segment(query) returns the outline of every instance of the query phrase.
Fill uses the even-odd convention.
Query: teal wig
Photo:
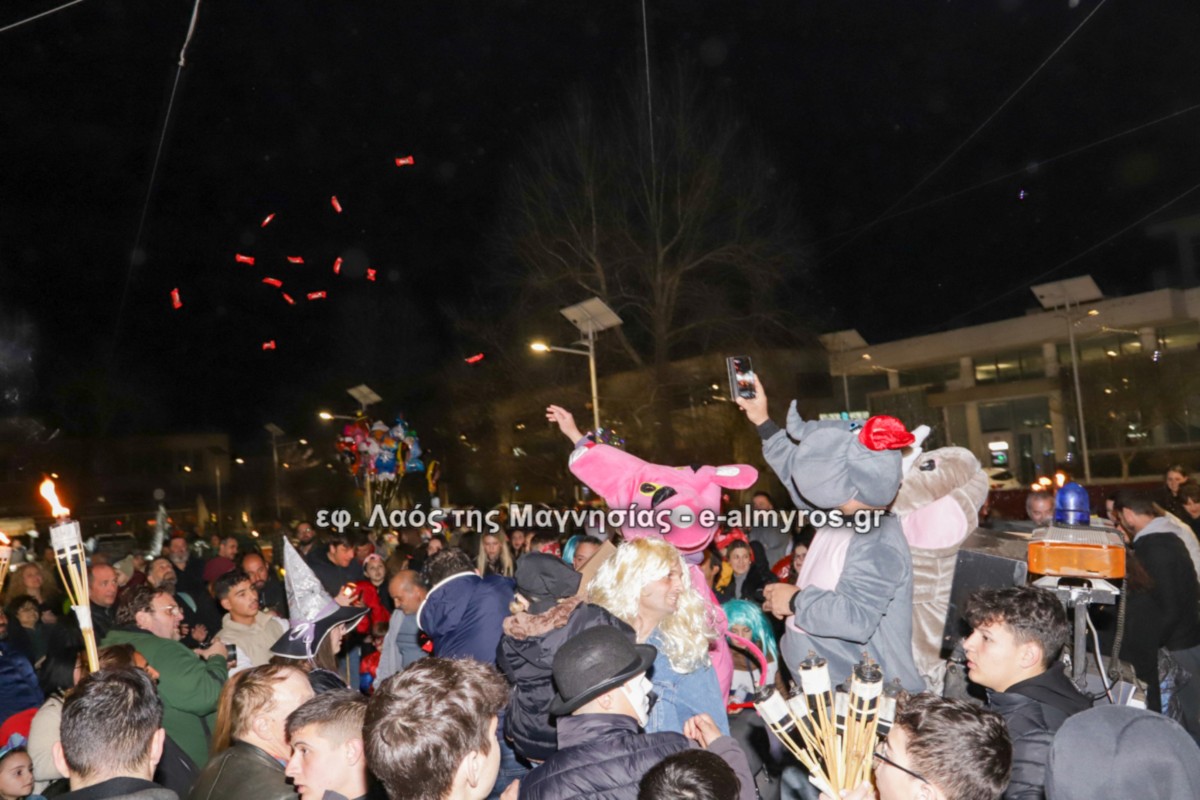
[[[773,659],[777,659],[778,651],[773,632],[769,623],[759,606],[750,601],[734,599],[726,602],[722,606],[727,618],[729,627],[746,626],[751,632],[750,638],[752,642],[759,646],[765,655]]]

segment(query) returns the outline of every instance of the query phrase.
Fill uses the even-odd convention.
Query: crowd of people
[[[742,407],[763,438],[765,457],[799,505],[881,512],[880,525],[865,533],[831,527],[722,529],[702,549],[687,553],[661,537],[602,537],[586,530],[320,531],[301,521],[268,553],[247,537],[173,535],[158,554],[132,554],[112,562],[96,553],[87,570],[98,662],[90,664],[77,614],[65,605],[52,550],[26,553],[8,577],[0,637],[0,800],[61,796],[71,798],[330,800],[629,798],[817,798],[820,788],[754,709],[764,687],[790,692],[804,659],[823,658],[836,681],[846,678],[865,653],[902,692],[892,726],[873,753],[874,782],[850,789],[844,798],[979,800],[1200,796],[1200,590],[1187,545],[1189,502],[1200,510],[1200,489],[1184,479],[1164,498],[1122,491],[1106,512],[1131,541],[1125,610],[1117,629],[1098,619],[1108,654],[1115,647],[1144,683],[1147,710],[1111,705],[1080,690],[1063,666],[1071,629],[1068,611],[1054,594],[1034,586],[980,587],[963,607],[965,667],[974,696],[946,697],[930,691],[913,663],[912,569],[905,543],[886,511],[900,474],[897,448],[858,453],[816,423],[774,425],[761,393]],[[594,445],[552,407],[550,414],[579,450]],[[756,509],[774,509],[776,500],[761,490],[745,499]]]

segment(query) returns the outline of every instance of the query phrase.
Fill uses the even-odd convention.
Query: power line
[[[108,365],[110,372],[118,348],[123,317],[134,272],[139,260],[148,211],[160,164],[175,100],[183,69],[186,65],[186,53],[195,32],[201,0],[195,0],[192,14],[180,55],[167,108],[163,121],[155,155],[140,214],[139,222],[132,249],[114,323],[113,340]]]
[[[22,20],[12,23],[0,28],[0,34],[16,28],[39,19],[83,2],[85,0],[71,0],[69,2]]]
[[[919,211],[996,183],[1024,174],[1029,170],[1028,166],[995,177],[917,205],[886,215],[871,223],[834,234],[814,244],[818,244],[862,231],[871,225],[887,221]],[[1100,146],[1199,109],[1200,102],[1186,108],[1090,143],[1046,159],[1039,159],[1032,162],[1038,168]]]
[[[818,262],[825,263],[856,240],[866,231],[878,224],[886,215],[890,214],[938,173],[969,143],[991,123],[1050,62],[1092,18],[1109,0],[1101,0],[1098,4],[1038,66],[996,109],[943,159],[933,169],[929,171],[912,187],[886,209],[873,221],[864,227],[857,233]]]
[[[932,328],[927,329],[925,333],[936,331],[973,314],[1002,299],[1023,291],[1072,264],[1138,226],[1200,189],[1200,181],[1180,194],[1112,234],[1086,248],[1049,269],[1031,278],[1011,289],[996,295],[972,308],[957,315]]]

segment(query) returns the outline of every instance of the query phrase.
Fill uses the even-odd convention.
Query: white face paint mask
[[[643,673],[631,679],[621,686],[622,691],[637,715],[639,725],[643,727],[647,724],[651,705],[650,694],[653,684]]]

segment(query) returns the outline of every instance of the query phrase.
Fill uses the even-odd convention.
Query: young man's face
[[[258,594],[251,581],[246,580],[231,587],[226,597],[220,601],[221,606],[230,613],[233,619],[244,624],[255,617],[259,610]]]
[[[489,744],[489,749],[480,782],[474,795],[477,800],[481,800],[490,794],[498,776],[501,756],[499,747],[496,737],[498,718],[494,716],[489,723],[487,740]]]
[[[573,558],[572,568],[576,571],[580,571],[590,558],[599,550],[599,546],[591,542],[583,542],[577,545]]]
[[[1183,506],[1187,514],[1193,519],[1200,518],[1200,501],[1197,501],[1189,499],[1184,499]]]
[[[967,658],[968,677],[976,684],[997,691],[1003,692],[1020,679],[1022,648],[1010,626],[1002,622],[979,625],[964,642],[964,648]]]
[[[296,730],[291,738],[292,754],[286,766],[285,774],[292,779],[301,800],[321,800],[327,791],[333,791],[343,795],[364,778],[365,762],[362,757],[362,743],[357,739],[357,750],[352,742],[337,742],[324,738],[319,725],[309,725]]]
[[[238,551],[238,543],[235,538],[230,537],[223,540],[220,545],[218,551],[219,555],[232,561],[236,559]]]
[[[908,800],[919,796],[922,789],[927,787],[924,781],[904,770],[912,770],[910,758],[907,752],[908,734],[900,725],[893,725],[885,742],[875,751],[888,761],[876,758],[874,766],[874,776],[879,800]]]
[[[343,568],[348,567],[350,563],[354,560],[355,550],[353,546],[341,544],[335,544],[330,546],[329,551],[329,559],[338,566]]]

